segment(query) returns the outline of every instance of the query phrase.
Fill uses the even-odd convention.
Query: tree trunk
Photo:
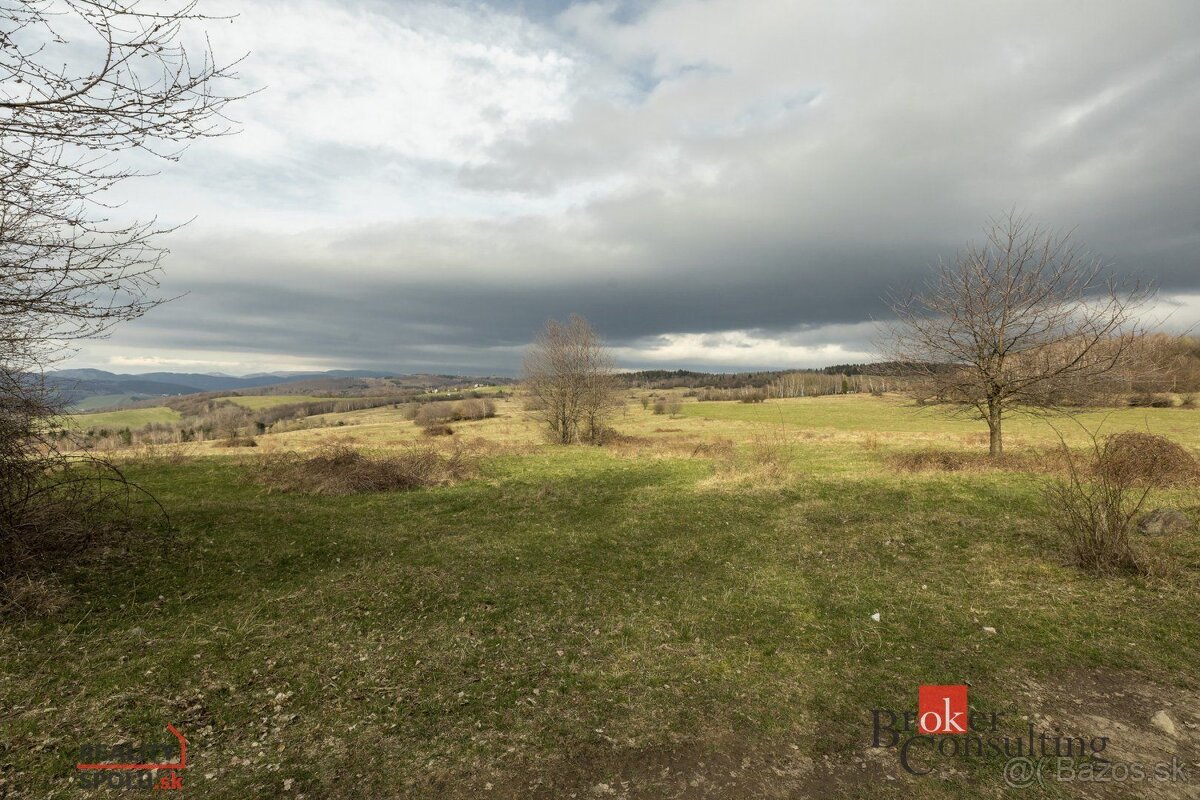
[[[997,457],[1001,455],[1003,451],[1002,438],[1002,421],[1001,404],[996,401],[989,401],[988,408],[989,444],[989,455],[992,457]]]

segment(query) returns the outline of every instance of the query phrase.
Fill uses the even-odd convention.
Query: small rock
[[[294,780],[292,778],[288,778],[283,780],[283,791],[291,791],[293,784]]]
[[[991,635],[997,634],[997,630],[993,627],[989,626],[984,626],[982,629],[984,633]]]
[[[1164,710],[1160,710],[1151,717],[1151,724],[1163,732],[1173,737],[1176,735],[1176,729],[1173,722]]]
[[[878,612],[876,612],[871,615],[871,619],[875,622],[881,622],[881,614]]]
[[[1174,534],[1188,530],[1193,526],[1190,518],[1182,512],[1175,509],[1160,509],[1152,510],[1143,516],[1137,523],[1137,528],[1140,533],[1148,535]]]

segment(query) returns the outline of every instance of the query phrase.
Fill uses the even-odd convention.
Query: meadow
[[[231,396],[223,398],[215,398],[219,400],[227,400],[235,404],[251,410],[257,410],[296,403],[317,402],[325,400],[335,400],[339,398],[330,398],[311,395],[247,395],[243,396]]]
[[[179,412],[164,406],[151,407],[73,414],[66,417],[69,425],[82,429],[107,429],[138,428],[150,424],[178,422],[181,418]]]
[[[1200,540],[1195,531],[1144,541],[1176,568],[1165,577],[1091,576],[1073,566],[1047,516],[1038,461],[1063,436],[1079,446],[1085,429],[1157,431],[1196,451],[1200,444],[1200,411],[1175,408],[1087,412],[1073,420],[1013,419],[1007,445],[1019,465],[924,471],[903,468],[896,457],[918,450],[985,452],[986,429],[898,397],[836,396],[751,404],[685,402],[678,416],[654,414],[632,394],[613,424],[622,435],[606,447],[549,446],[518,400],[501,400],[496,418],[461,422],[434,446],[471,450],[478,473],[457,486],[333,497],[273,492],[255,483],[256,463],[273,453],[345,444],[381,453],[431,441],[398,409],[388,407],[324,416],[324,427],[260,436],[252,451],[194,444],[132,457],[127,470],[168,508],[174,532],[132,538],[61,573],[40,614],[12,612],[0,619],[0,797],[79,797],[74,755],[82,743],[142,740],[175,725],[190,741],[185,793],[203,798],[512,797],[876,797],[891,791],[927,798],[1006,797],[1002,757],[915,756],[923,776],[903,770],[896,749],[872,747],[872,709],[912,710],[921,684],[969,684],[971,708],[1005,713],[1004,731],[1042,730],[1111,738],[1110,759],[1196,762],[1199,738]],[[1194,784],[1102,788],[1116,796],[1194,797]],[[1028,796],[1096,796],[1097,786],[1051,781]],[[1198,515],[1195,487],[1164,492],[1156,501]],[[1174,736],[1150,724],[1159,709],[1175,720]]]

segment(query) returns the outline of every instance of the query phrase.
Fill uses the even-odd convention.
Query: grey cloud
[[[388,173],[410,183],[411,204],[444,183],[490,204],[575,196],[570,205],[536,215],[408,214],[403,222],[359,226],[341,216],[326,229],[285,234],[249,217],[242,233],[200,228],[180,238],[169,266],[167,291],[190,290],[189,296],[118,332],[116,342],[132,347],[266,352],[329,359],[348,366],[514,369],[522,347],[547,318],[583,312],[612,343],[643,350],[664,334],[752,331],[794,345],[868,347],[867,320],[887,314],[881,298],[890,287],[916,286],[938,257],[951,257],[991,216],[1016,206],[1050,225],[1075,228],[1077,237],[1121,272],[1139,272],[1170,293],[1200,293],[1200,161],[1200,7],[1187,1],[1099,7],[1089,3],[882,7],[868,14],[847,5],[764,3],[753,17],[726,18],[726,30],[716,31],[717,12],[746,6],[721,2],[575,6],[534,1],[490,4],[500,12],[519,10],[560,37],[581,62],[571,113],[495,143],[488,163],[464,168],[379,161],[370,149],[331,146],[293,153],[295,169],[230,161],[215,166],[208,192],[231,186],[268,207],[283,204],[321,206],[323,195],[344,180]]]

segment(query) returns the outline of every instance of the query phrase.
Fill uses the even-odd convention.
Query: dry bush
[[[758,486],[765,488],[781,484],[790,474],[790,437],[787,431],[781,426],[757,431],[751,438],[747,446],[739,450],[731,440],[723,439],[697,446],[692,454],[711,458],[714,468],[714,475],[709,479],[701,482],[703,488],[733,489]]]
[[[233,436],[218,442],[213,446],[223,448],[257,447],[258,443],[253,437],[245,436]]]
[[[489,399],[469,399],[458,402],[455,408],[455,420],[473,420],[494,417],[496,413],[494,402]]]
[[[787,471],[790,453],[789,438],[785,430],[779,429],[758,432],[753,435],[746,453],[746,458],[749,465],[754,468],[781,475]]]
[[[1170,408],[1173,404],[1172,400],[1169,395],[1157,393],[1140,393],[1132,396],[1127,401],[1129,406],[1137,407]]]
[[[447,451],[428,446],[412,446],[397,454],[370,456],[350,447],[330,445],[311,455],[289,452],[266,455],[254,466],[256,482],[272,491],[297,492],[320,495],[345,495],[369,492],[414,490],[427,487],[449,485],[470,477],[475,471],[475,460],[464,448],[457,448]]]
[[[454,402],[439,401],[422,404],[416,413],[414,420],[418,426],[426,426],[438,424],[444,424],[454,419]]]
[[[532,412],[544,411],[547,407],[547,403],[540,398],[532,395],[525,395],[522,399],[522,409],[526,411],[534,411]]]
[[[185,463],[198,455],[198,447],[195,443],[171,444],[161,444],[144,442],[135,446],[131,452],[127,453],[122,460],[126,463],[149,466],[178,465]]]
[[[722,437],[709,442],[703,442],[695,446],[692,452],[692,456],[710,458],[722,462],[731,462],[736,456],[736,448],[732,439]]]
[[[656,415],[666,415],[675,416],[681,413],[682,407],[682,400],[677,397],[665,397],[655,399],[652,412]]]
[[[749,492],[761,490],[774,490],[786,485],[791,476],[790,459],[790,450],[786,436],[778,431],[769,431],[754,435],[747,447],[740,450],[729,440],[719,440],[707,446],[703,445],[696,448],[696,453],[712,458],[714,470],[711,476],[698,482],[697,487],[702,490],[729,492]]]
[[[626,434],[607,426],[600,433],[600,439],[596,443],[610,450],[616,455],[627,457],[637,457],[650,453],[663,451],[662,442],[649,437]]]
[[[425,427],[424,431],[424,435],[429,437],[444,436],[449,436],[455,434],[451,426],[444,424],[432,424]]]
[[[889,455],[887,461],[892,467],[905,471],[913,472],[934,471],[956,471],[965,468],[967,461],[967,455],[961,452],[932,449],[916,450]]]
[[[0,579],[33,574],[41,568],[51,569],[100,543],[111,543],[150,527],[150,522],[143,510],[148,507],[160,514],[164,530],[170,531],[169,517],[154,498],[126,477],[118,467],[102,460],[80,457],[20,487],[20,492],[6,495],[0,519]]]
[[[880,445],[880,439],[877,433],[866,433],[861,438],[860,442],[864,450],[871,451],[875,451],[879,449]]]
[[[1193,484],[1200,475],[1200,468],[1195,459],[1183,446],[1163,437],[1147,433],[1131,431],[1108,436],[1094,466],[1095,470],[1104,474],[1099,477],[1131,486],[1148,486],[1154,488]]]
[[[989,456],[985,453],[928,448],[919,450],[896,453],[886,456],[886,462],[895,469],[908,472],[999,471],[1018,471],[1040,473],[1058,471],[1061,467],[1061,460],[1055,450],[1035,450],[1016,453],[1005,453],[998,457]]]
[[[1197,407],[1197,401],[1195,393],[1188,392],[1181,395],[1181,400],[1180,407],[1189,409]]]
[[[495,404],[489,399],[469,399],[456,402],[446,401],[440,401],[423,404],[416,412],[414,419],[417,425],[424,427],[444,424],[455,421],[484,419],[495,416]]]
[[[1195,460],[1180,446],[1162,437],[1144,433],[1128,432],[1108,436],[1102,444],[1094,434],[1090,434],[1091,446],[1084,456],[1078,456],[1062,443],[1060,450],[1066,472],[1047,484],[1045,492],[1048,507],[1058,527],[1066,538],[1074,558],[1082,568],[1098,573],[1119,571],[1158,572],[1155,560],[1133,544],[1131,537],[1136,521],[1153,491],[1174,484],[1184,472],[1194,474]]]

